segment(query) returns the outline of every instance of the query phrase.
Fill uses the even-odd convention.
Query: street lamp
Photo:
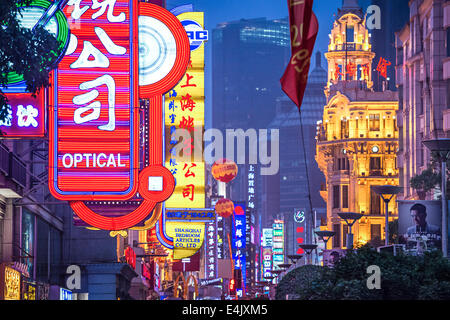
[[[310,260],[313,249],[314,251],[317,247],[317,244],[300,244],[299,247],[303,249],[306,252],[308,260],[306,261]]]
[[[335,232],[333,231],[315,231],[316,235],[325,243],[325,250],[327,247],[327,243],[335,234]]]
[[[288,263],[284,263],[286,264],[279,264],[278,267],[280,267],[280,268],[285,270],[289,268],[292,264]]]
[[[339,217],[345,221],[349,228],[349,231],[347,235],[347,248],[353,248],[353,238],[352,227],[356,221],[360,219],[363,215],[359,213],[351,212],[342,212],[338,213]]]
[[[448,215],[447,210],[446,187],[446,162],[449,158],[450,154],[450,139],[446,138],[442,138],[440,139],[428,140],[422,141],[425,147],[432,152],[437,152],[439,156],[439,160],[441,163],[441,190],[442,194],[441,198],[442,202],[442,248],[443,256],[447,258],[448,234]]]
[[[380,196],[383,200],[385,204],[385,246],[389,245],[389,233],[388,222],[389,224],[388,217],[389,217],[388,208],[389,203],[395,195],[401,192],[402,188],[397,186],[389,185],[383,185],[379,186],[371,186],[371,189]]]
[[[304,256],[302,255],[288,255],[287,257],[294,263],[292,264],[297,264],[297,260],[298,261]]]

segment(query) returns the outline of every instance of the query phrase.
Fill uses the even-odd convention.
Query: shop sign
[[[5,300],[20,300],[21,296],[21,276],[20,272],[6,265],[2,265],[0,268],[0,299]]]

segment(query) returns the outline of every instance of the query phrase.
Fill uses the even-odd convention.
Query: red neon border
[[[52,139],[55,131],[54,122],[54,96],[56,88],[51,90],[49,106],[49,191],[56,199],[70,201],[87,200],[94,201],[117,200],[115,201],[127,200],[134,196],[138,189],[139,159],[139,96],[137,93],[139,89],[139,66],[138,59],[139,61],[138,24],[138,6],[139,2],[137,0],[133,0],[132,3],[133,6],[130,11],[130,15],[133,13],[129,20],[132,22],[133,30],[132,41],[131,45],[133,49],[133,56],[130,58],[133,59],[133,70],[131,70],[133,82],[133,88],[129,89],[134,91],[133,99],[130,103],[132,108],[134,108],[134,117],[133,121],[135,125],[135,129],[133,133],[134,144],[131,147],[134,154],[134,160],[131,164],[134,184],[129,193],[122,195],[101,195],[97,194],[93,195],[60,195],[54,187],[54,182],[56,179],[54,175],[53,165],[55,156],[56,156],[53,151],[57,142]],[[52,71],[52,75],[51,79],[53,80],[53,74],[56,78],[56,73]],[[52,86],[55,81],[51,81]]]
[[[180,21],[175,16],[165,9],[156,5],[148,3],[139,3],[139,15],[144,16],[152,17],[164,23],[169,28],[175,39],[177,51],[176,59],[173,67],[166,77],[157,82],[156,83],[144,86],[140,86],[140,92],[139,94],[140,98],[150,98],[156,95],[160,95],[166,93],[176,86],[179,81],[181,80],[185,73],[190,59],[190,43],[186,32]]]
[[[89,208],[81,201],[71,201],[70,205],[73,210],[81,219],[87,223],[92,226],[100,229],[116,231],[117,230],[122,230],[130,228],[136,225],[146,218],[153,209],[155,208],[156,202],[148,200],[144,200],[139,207],[132,212],[126,215],[118,217],[107,217],[96,213]]]

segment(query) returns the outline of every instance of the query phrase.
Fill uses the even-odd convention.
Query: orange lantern
[[[238,167],[235,162],[225,159],[220,159],[222,160],[217,160],[213,165],[211,170],[212,172],[213,177],[218,181],[222,182],[227,183],[233,180],[237,175],[238,171]]]
[[[227,199],[221,199],[216,203],[215,208],[215,210],[217,214],[224,218],[226,218],[232,215],[234,211],[234,204],[231,200]]]

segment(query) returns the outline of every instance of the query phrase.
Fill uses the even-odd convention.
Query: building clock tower
[[[346,222],[339,217],[339,212],[356,212],[364,215],[353,227],[354,245],[370,242],[378,246],[384,243],[385,213],[380,196],[371,191],[371,185],[398,185],[399,179],[397,166],[398,132],[395,113],[398,109],[398,97],[396,92],[389,91],[377,92],[373,90],[373,61],[375,54],[372,50],[370,33],[366,26],[366,20],[356,0],[344,0],[341,8],[338,13],[331,32],[329,46],[325,56],[328,61],[328,80],[324,91],[327,103],[324,108],[323,120],[318,122],[316,141],[316,160],[326,179],[326,185],[322,189],[321,194],[327,204],[327,229],[337,233],[328,243],[328,249],[347,249],[346,236],[348,229]],[[388,215],[390,222],[397,218],[396,200],[390,202]]]

